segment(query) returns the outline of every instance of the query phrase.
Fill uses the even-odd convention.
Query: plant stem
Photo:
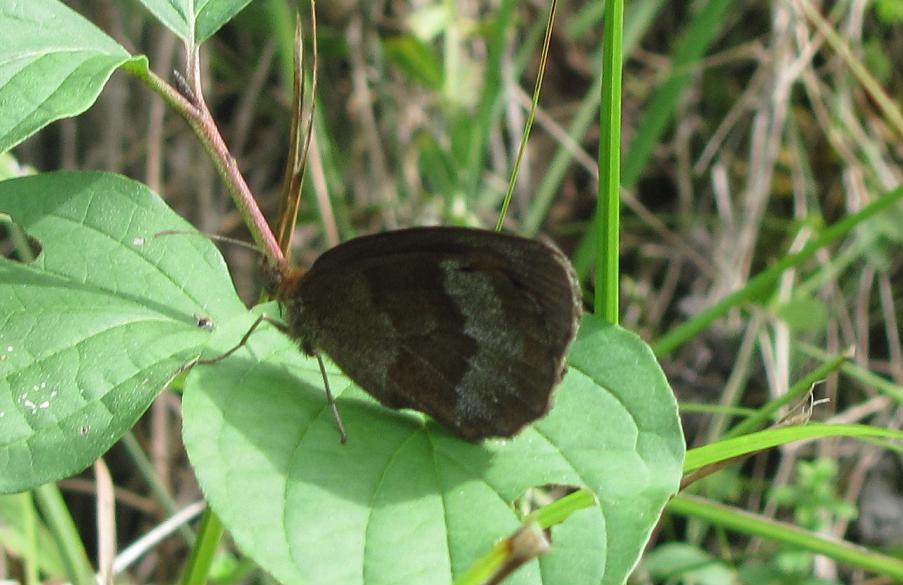
[[[284,257],[269,225],[262,213],[251,191],[240,172],[236,161],[229,151],[200,92],[200,83],[190,81],[193,101],[183,95],[150,70],[144,58],[131,60],[122,67],[143,82],[186,120],[200,140],[225,184],[242,217],[257,245],[261,247],[268,260],[275,265],[283,263]],[[197,71],[196,61],[191,70]]]
[[[225,530],[223,524],[215,513],[208,507],[203,514],[198,532],[198,539],[193,549],[184,574],[181,581],[181,585],[205,585],[209,580],[212,565],[218,547]]]
[[[599,203],[597,209],[598,242],[596,253],[597,259],[595,305],[595,313],[612,323],[618,324],[619,318],[619,246],[620,192],[621,88],[623,36],[623,0],[610,0],[605,4],[604,23],[605,27],[602,60],[602,84],[600,116],[599,183]]]
[[[76,585],[95,585],[95,576],[77,528],[65,502],[56,484],[49,483],[33,489],[34,497],[42,513],[49,528],[57,541],[68,575],[69,580]]]

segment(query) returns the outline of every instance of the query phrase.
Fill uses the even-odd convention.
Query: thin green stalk
[[[899,404],[903,405],[903,387],[894,383],[890,380],[858,365],[854,362],[848,361],[841,366],[840,371],[845,375],[860,382],[865,385],[870,386],[894,400]],[[801,353],[817,359],[825,360],[831,358],[830,354],[819,348],[806,343],[797,343],[796,347]]]
[[[193,549],[180,585],[206,585],[209,579],[210,573],[214,558],[225,529],[221,521],[215,513],[208,507],[202,517],[198,532],[198,538]]]
[[[585,489],[580,489],[561,498],[550,504],[544,506],[531,515],[545,530],[565,521],[573,513],[599,504],[593,493]]]
[[[832,255],[831,262],[821,266],[794,287],[793,293],[801,298],[817,295],[820,290],[827,284],[835,280],[855,263],[870,254],[877,242],[889,235],[885,229],[875,229],[861,234],[845,248]]]
[[[40,582],[39,575],[38,552],[39,548],[37,535],[38,531],[37,524],[38,526],[37,516],[31,492],[24,492],[18,495],[8,496],[13,498],[17,497],[22,500],[21,507],[23,514],[23,536],[24,544],[22,555],[24,565],[25,581],[26,585],[38,585]]]
[[[545,506],[531,514],[524,520],[524,525],[531,521],[538,523],[541,528],[546,529],[562,523],[573,513],[583,509],[599,505],[596,497],[588,490],[580,489]],[[473,563],[468,570],[455,580],[454,585],[479,585],[483,583],[501,567],[510,553],[506,546],[506,542],[502,541],[492,548],[482,557]]]
[[[681,414],[694,413],[712,414],[722,416],[728,416],[747,417],[752,416],[758,412],[756,409],[752,408],[737,406],[731,406],[720,404],[714,404],[704,403],[679,401],[679,410]]]
[[[763,296],[771,290],[775,283],[786,270],[796,267],[813,256],[820,249],[840,239],[860,224],[898,202],[903,195],[903,188],[898,188],[883,195],[873,202],[859,211],[846,217],[825,229],[821,235],[812,241],[799,252],[785,256],[778,262],[749,280],[746,286],[728,296],[690,320],[667,333],[654,344],[653,348],[657,356],[669,354],[724,315],[730,310],[744,303]]]
[[[719,504],[702,498],[686,495],[676,495],[667,506],[668,511],[674,514],[704,520],[717,526],[750,536],[756,536],[782,545],[796,547],[813,553],[822,554],[848,565],[887,576],[895,580],[903,579],[903,560],[870,551],[858,545],[830,538],[805,530],[793,525],[763,518],[735,508]]]
[[[33,492],[36,501],[45,519],[47,525],[57,542],[69,580],[75,585],[95,585],[95,576],[76,525],[56,484],[50,483],[36,488]]]
[[[760,408],[755,413],[733,427],[725,434],[724,438],[730,438],[746,434],[764,426],[774,419],[773,415],[782,407],[791,403],[810,390],[813,385],[823,380],[829,375],[839,369],[848,358],[844,355],[833,357],[798,381],[783,395]]]
[[[602,86],[601,93],[599,170],[597,220],[599,234],[598,238],[595,298],[595,312],[612,323],[619,323],[619,281],[620,183],[621,102],[623,46],[623,0],[606,0],[604,22],[605,27],[602,66]]]

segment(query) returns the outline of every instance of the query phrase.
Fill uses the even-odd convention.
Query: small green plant
[[[831,459],[821,458],[813,461],[801,461],[797,468],[797,482],[774,488],[770,491],[769,498],[773,503],[792,509],[794,524],[815,532],[823,532],[833,526],[837,520],[854,518],[857,510],[849,503],[839,498],[836,492],[836,484],[838,471],[836,462]],[[789,578],[801,579],[811,574],[814,555],[809,551],[788,549],[779,551],[774,560],[775,566]]]

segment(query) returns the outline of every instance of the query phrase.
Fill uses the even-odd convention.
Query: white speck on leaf
[[[135,237],[133,241],[133,245],[136,246],[143,246],[146,242],[145,238],[141,237]]]

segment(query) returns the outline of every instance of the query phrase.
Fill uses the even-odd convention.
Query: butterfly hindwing
[[[540,242],[489,231],[460,228],[414,228],[353,239],[326,252],[285,296],[293,334],[305,345],[325,352],[351,379],[386,406],[422,411],[470,441],[492,436],[510,436],[548,411],[553,389],[563,374],[564,356],[575,333],[580,310],[579,291],[568,261],[556,248]]]

